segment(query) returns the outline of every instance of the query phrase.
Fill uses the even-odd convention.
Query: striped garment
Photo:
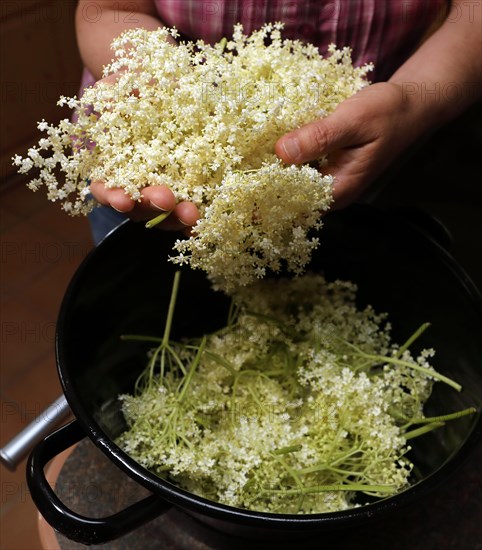
[[[386,80],[414,50],[431,28],[442,22],[447,14],[448,0],[210,0],[155,0],[160,19],[166,26],[175,26],[187,39],[201,38],[207,42],[217,42],[224,36],[230,37],[234,23],[241,22],[247,35],[266,22],[282,21],[285,25],[283,36],[310,42],[318,46],[321,53],[325,54],[330,43],[334,43],[340,48],[348,45],[353,51],[353,61],[356,66],[369,61],[375,63],[375,72],[370,75],[373,80]]]
[[[241,22],[247,35],[266,22],[282,21],[285,25],[283,36],[287,38],[298,39],[316,44],[324,55],[330,42],[340,47],[348,46],[352,48],[353,62],[356,66],[372,61],[376,69],[369,75],[372,81],[385,81],[404,62],[431,31],[443,22],[447,14],[449,0],[153,0],[161,22],[168,26],[176,26],[184,39],[202,39],[210,43],[231,35],[234,23]],[[95,81],[88,71],[84,71],[81,90]]]

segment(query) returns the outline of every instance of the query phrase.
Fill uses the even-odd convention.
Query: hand
[[[171,211],[171,214],[157,226],[166,230],[184,230],[185,234],[190,234],[190,228],[195,224],[199,217],[199,211],[193,203],[185,201],[176,204],[175,196],[169,188],[165,185],[147,187],[142,190],[142,197],[140,202],[135,202],[121,189],[107,189],[102,181],[93,181],[90,186],[91,192],[99,203],[113,208],[135,221],[149,220],[165,212]]]
[[[185,201],[176,204],[176,199],[173,193],[166,185],[152,186],[143,189],[140,202],[133,201],[121,188],[106,188],[102,180],[91,181],[90,189],[93,196],[100,204],[110,206],[119,212],[123,213],[134,221],[148,220],[157,216],[163,212],[172,212],[158,227],[168,230],[182,230],[189,235],[191,227],[195,224],[199,217],[199,211],[193,203]],[[115,85],[119,74],[113,74],[97,82]]]
[[[323,173],[334,175],[334,208],[343,208],[358,198],[364,191],[388,166],[423,130],[423,122],[420,118],[417,105],[409,102],[403,93],[402,87],[393,83],[378,83],[365,88],[353,96],[339,104],[333,113],[325,118],[315,121],[289,133],[279,139],[275,148],[276,153],[285,163],[296,164],[317,160],[326,155],[328,159],[327,165],[322,167]]]

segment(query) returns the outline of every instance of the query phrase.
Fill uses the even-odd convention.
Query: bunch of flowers
[[[60,102],[77,111],[76,121],[62,120],[56,127],[42,120],[37,127],[47,133],[25,158],[16,155],[13,160],[22,174],[38,167],[40,175],[28,184],[34,190],[46,185],[49,200],[62,202],[63,208],[72,215],[89,212],[96,204],[89,194],[89,181],[103,180],[108,188],[121,188],[136,201],[140,199],[143,187],[161,184],[169,185],[177,199],[195,202],[206,220],[199,223],[190,239],[175,247],[183,254],[178,260],[206,270],[216,284],[227,289],[238,283],[232,278],[225,281],[218,259],[206,260],[206,250],[216,249],[221,242],[231,274],[242,270],[244,282],[260,277],[269,269],[279,269],[281,259],[296,271],[305,263],[315,243],[307,238],[308,231],[319,225],[318,215],[330,207],[332,178],[322,177],[316,169],[283,167],[277,160],[273,150],[277,139],[290,130],[328,114],[340,103],[367,84],[366,76],[371,66],[353,68],[349,49],[330,48],[328,58],[322,58],[315,46],[281,38],[281,24],[267,24],[249,36],[244,35],[241,24],[235,26],[232,39],[212,46],[199,41],[174,45],[167,39],[179,37],[176,30],[164,28],[150,32],[140,29],[127,31],[112,43],[116,58],[104,69],[104,75],[118,74],[116,84],[101,83],[86,90],[81,99],[61,97]],[[268,214],[271,207],[293,213],[282,216]],[[293,195],[293,185],[283,185],[293,177],[298,191]],[[297,243],[290,246],[288,240],[293,238]]]
[[[238,294],[226,328],[197,340],[181,343],[168,340],[173,307],[158,347],[152,351],[148,366],[139,379],[135,395],[120,395],[127,429],[116,442],[139,463],[193,493],[232,506],[274,513],[313,513],[339,511],[363,503],[369,496],[386,497],[408,486],[413,465],[406,455],[410,448],[407,441],[442,425],[444,421],[474,412],[474,408],[435,418],[424,418],[423,409],[436,379],[461,390],[459,385],[435,371],[429,362],[434,350],[424,350],[416,357],[407,349],[427,325],[423,325],[402,347],[391,342],[386,315],[378,314],[369,306],[360,311],[355,304],[356,286],[347,282],[328,282],[319,275],[308,274],[296,279],[264,280]]]

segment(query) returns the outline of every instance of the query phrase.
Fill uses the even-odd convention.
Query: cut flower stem
[[[456,419],[461,418],[468,415],[474,414],[478,411],[475,407],[470,407],[450,414],[431,417],[417,418],[411,420],[410,425],[417,424],[437,422],[444,422]]]
[[[376,363],[388,363],[401,366],[405,366],[445,383],[460,392],[462,388],[462,386],[456,382],[438,372],[426,368],[420,365],[397,358],[397,356],[393,357],[381,355],[375,355],[364,352],[349,342],[344,342],[350,347],[354,349],[360,356]],[[413,334],[422,333],[429,325],[425,324]],[[367,366],[373,366],[373,364]],[[422,331],[422,327],[424,327]]]
[[[172,209],[171,211],[167,211],[146,222],[145,225],[146,228],[150,229],[154,227],[162,222],[169,217],[172,212]]]
[[[275,494],[279,493],[287,495],[296,495],[300,493],[305,494],[310,494],[322,492],[339,491],[357,491],[365,493],[393,493],[394,489],[392,486],[384,485],[376,485],[349,483],[351,484],[333,484],[304,487],[301,489],[285,489],[281,490],[271,489],[261,489],[266,492]]]

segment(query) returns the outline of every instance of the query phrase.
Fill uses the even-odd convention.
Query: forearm
[[[389,81],[400,87],[406,103],[410,105],[410,111],[421,116],[417,117],[422,131],[445,123],[454,118],[482,96],[482,1],[454,0],[449,15],[444,23],[396,72]]]
[[[159,28],[162,24],[157,17],[152,0],[132,0],[128,1],[98,0],[94,3],[89,0],[79,0],[76,15],[76,30],[79,49],[83,63],[96,79],[101,79],[103,66],[108,64],[113,59],[113,53],[110,47],[112,40],[128,29],[135,28],[144,28],[149,31]]]

